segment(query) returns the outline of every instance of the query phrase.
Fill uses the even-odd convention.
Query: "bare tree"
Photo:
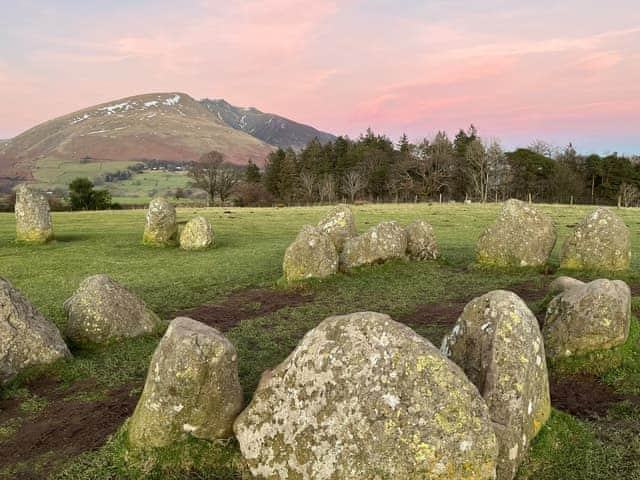
[[[218,176],[218,192],[222,203],[224,204],[232,192],[234,188],[239,181],[240,177],[239,172],[230,167],[220,169]]]
[[[229,166],[225,166],[223,154],[217,151],[211,151],[201,157],[200,161],[192,163],[188,170],[188,174],[193,181],[192,183],[194,187],[204,190],[207,194],[207,205],[211,206],[214,202],[216,194],[220,195],[221,201],[224,202],[229,196],[231,191],[238,181],[238,173]]]
[[[318,187],[317,183],[317,178],[313,172],[307,170],[303,170],[300,174],[299,178],[300,180],[300,187],[306,198],[307,202],[312,203],[316,196],[315,194]]]
[[[621,205],[624,207],[628,207],[637,206],[640,201],[640,191],[636,185],[631,184],[627,183],[623,183],[620,188],[619,196]]]
[[[417,178],[416,193],[427,198],[431,198],[440,193],[448,186],[451,172],[451,167],[454,162],[454,154],[453,145],[444,132],[438,132],[431,143],[425,138],[418,146],[416,154],[413,158],[414,164],[412,168],[412,172]]]
[[[534,152],[549,158],[554,158],[559,154],[557,147],[546,141],[540,139],[536,139],[529,145],[528,149]]]
[[[364,188],[366,184],[364,177],[360,171],[352,170],[347,171],[343,179],[343,188],[344,192],[348,195],[351,203],[353,203],[358,195]]]
[[[320,184],[320,190],[319,188],[320,198],[321,202],[333,202],[335,199],[335,184],[333,176],[329,174],[325,174],[322,178]]]
[[[487,201],[489,189],[490,169],[488,158],[485,147],[480,139],[476,137],[468,146],[465,153],[466,167],[466,171],[472,189],[471,193],[483,203]]]

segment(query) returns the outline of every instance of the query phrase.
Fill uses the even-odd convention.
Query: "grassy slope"
[[[65,325],[62,303],[86,275],[106,272],[132,289],[165,318],[180,309],[222,299],[231,292],[250,285],[275,285],[279,277],[282,253],[303,223],[317,223],[325,208],[233,209],[230,215],[217,208],[200,211],[212,221],[217,233],[218,247],[208,252],[190,253],[172,249],[151,249],[140,246],[144,211],[53,214],[58,242],[42,247],[19,247],[12,244],[14,223],[11,215],[0,215],[0,251],[2,272],[60,327]],[[386,312],[397,318],[413,312],[418,304],[456,298],[533,279],[544,279],[534,271],[518,272],[466,269],[473,260],[475,239],[497,214],[497,206],[372,205],[355,208],[360,230],[381,220],[394,219],[404,223],[420,217],[433,223],[444,257],[437,263],[393,263],[363,269],[356,274],[335,276],[325,281],[306,284],[317,296],[312,304],[282,310],[262,318],[244,321],[227,333],[239,352],[241,382],[249,399],[262,371],[280,362],[307,331],[329,315],[366,309]],[[534,444],[519,477],[523,479],[577,479],[640,478],[640,444],[638,438],[639,408],[620,406],[607,419],[586,423],[556,411]],[[72,460],[60,478],[87,479],[132,477],[159,478],[240,478],[245,475],[235,442],[212,445],[205,442],[190,441],[154,455],[138,457],[126,455],[124,437],[120,432],[102,449]],[[75,352],[75,359],[52,366],[66,382],[89,376],[97,378],[99,388],[111,388],[145,376],[149,358],[158,340],[157,335],[125,342],[104,351]],[[637,334],[623,351],[614,352],[602,377],[621,391],[640,394],[640,341]],[[573,224],[592,209],[583,207],[542,207],[557,219],[560,239],[552,260],[556,265],[559,246]],[[623,279],[638,282],[640,231],[636,209],[619,212],[632,230],[635,249],[633,271]],[[437,345],[447,328],[425,326],[416,329]],[[602,359],[588,359],[583,363],[591,370],[602,364]],[[19,379],[5,395],[15,395],[21,392]],[[179,219],[186,220],[195,210],[179,210]],[[14,467],[33,470],[34,464]],[[557,367],[570,370],[576,365],[562,365]]]

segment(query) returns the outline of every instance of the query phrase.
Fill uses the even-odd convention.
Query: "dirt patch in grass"
[[[54,452],[51,461],[41,467],[45,469],[32,478],[44,478],[51,468],[55,468],[54,462],[97,448],[103,445],[108,437],[131,415],[137,402],[137,395],[131,395],[132,389],[140,385],[126,385],[106,392],[103,398],[96,400],[83,400],[77,397],[84,393],[91,394],[98,393],[94,379],[86,379],[77,382],[69,388],[63,390],[55,378],[44,377],[25,385],[31,394],[47,400],[46,408],[34,415],[30,415],[20,410],[21,398],[13,398],[0,401],[0,425],[17,418],[20,422],[20,426],[11,437],[0,443],[0,468],[27,461],[49,452]],[[19,478],[30,478],[28,473],[24,472]]]
[[[474,298],[481,294],[478,294],[443,302],[431,303],[418,305],[414,313],[399,319],[403,323],[413,325],[448,326],[454,325],[466,305]],[[541,286],[538,282],[532,281],[522,283],[508,286],[503,289],[516,293],[526,302],[533,302],[543,299],[547,291],[547,283]],[[542,319],[538,316],[539,323]]]
[[[640,397],[636,396],[619,394],[610,386],[600,382],[596,376],[590,375],[577,374],[558,377],[550,377],[551,404],[556,408],[582,419],[593,419],[605,417],[612,406],[626,400],[640,406]]]
[[[194,309],[177,312],[174,316],[186,316],[199,321],[223,331],[228,330],[243,320],[266,315],[287,307],[294,307],[310,303],[314,298],[313,294],[300,290],[248,289],[235,293],[222,302],[215,304],[206,304]]]

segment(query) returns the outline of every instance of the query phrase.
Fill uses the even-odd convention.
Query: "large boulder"
[[[284,277],[288,281],[294,281],[309,278],[324,278],[337,272],[338,266],[338,254],[334,244],[328,234],[324,233],[318,228],[312,226],[306,225],[301,230],[294,241],[286,250],[284,255],[283,266]]]
[[[416,220],[409,224],[405,229],[407,237],[407,253],[410,258],[414,260],[432,260],[437,259],[440,255],[439,249],[432,226],[427,222],[420,220]]]
[[[583,286],[585,283],[577,279],[571,277],[565,276],[560,276],[551,282],[548,288],[549,294],[556,295],[561,293],[572,288]]]
[[[434,346],[407,327],[382,314],[370,312],[362,312],[344,316],[330,317],[308,333],[287,359],[273,370],[264,374],[250,404],[236,420],[234,428],[243,455],[255,477],[272,479],[291,478],[304,480],[347,479],[437,479],[495,479],[497,448],[495,436],[486,405],[476,389],[457,366],[445,358]]]
[[[208,248],[214,244],[215,240],[215,236],[214,231],[209,221],[204,217],[199,215],[191,219],[185,226],[180,235],[180,248],[187,250],[200,250]]]
[[[345,205],[337,205],[330,210],[318,224],[319,229],[329,235],[335,246],[339,253],[347,239],[357,236],[357,232],[354,214],[349,206]]]
[[[183,439],[190,435],[202,439],[213,440],[231,437],[233,422],[243,407],[243,393],[238,377],[237,354],[232,344],[217,330],[189,318],[179,317],[172,321],[153,355],[143,392],[128,427],[128,437],[133,446],[139,448],[162,447]]]
[[[498,290],[489,293],[473,300],[467,305],[452,331],[443,341],[442,351],[465,371],[470,381],[476,386],[487,403],[498,441],[499,449],[497,476],[498,480],[509,480],[513,479],[531,441],[538,433],[549,417],[551,409],[548,377],[543,340],[536,317],[515,293]]]
[[[631,318],[631,291],[625,282],[617,280],[598,279],[589,283],[567,289],[554,298],[548,306],[543,331],[547,355],[551,358],[565,357],[582,354],[592,351],[605,350],[625,343],[628,337]]]
[[[534,266],[541,266],[546,264],[556,242],[556,229],[552,219],[532,206],[518,200],[512,199],[504,203],[496,222],[487,229],[478,240],[477,249],[477,259],[479,263],[504,267],[513,266],[519,267]]]
[[[162,246],[176,244],[178,230],[176,220],[176,212],[174,207],[164,198],[159,197],[153,199],[149,205],[146,217],[146,223],[143,238],[143,244]]]
[[[57,328],[38,311],[17,289],[13,288],[9,281],[0,276],[0,383],[5,382],[26,367],[51,363],[61,358],[71,355]]]
[[[563,245],[561,252],[561,267],[569,269],[580,269],[614,271],[628,269],[631,261],[631,242],[629,229],[622,220],[607,208],[598,208],[595,212],[583,219],[575,228]]]
[[[389,221],[380,223],[361,235],[347,240],[344,244],[342,252],[340,254],[340,268],[347,270],[361,265],[379,263],[396,258],[404,258],[407,248],[407,235],[404,229],[397,223],[393,221]]]
[[[159,317],[147,307],[145,303],[121,285],[106,275],[93,275],[82,281],[74,295],[64,302],[64,308],[68,316],[66,335],[74,342],[78,344],[104,344],[124,338],[135,337],[153,331],[160,321]]]
[[[53,228],[51,220],[49,204],[47,199],[42,193],[23,184],[18,186],[16,190],[15,212],[16,222],[16,238],[18,242],[33,243],[44,243],[54,238]]]

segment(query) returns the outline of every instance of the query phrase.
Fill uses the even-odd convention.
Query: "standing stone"
[[[392,221],[380,223],[361,235],[347,240],[340,255],[340,268],[347,270],[361,265],[379,263],[396,258],[404,258],[407,248],[407,235],[404,229],[397,223]]]
[[[0,383],[5,382],[26,367],[51,363],[61,358],[71,355],[57,328],[38,311],[17,289],[13,288],[9,281],[0,276]]]
[[[631,318],[631,293],[627,283],[617,280],[600,279],[564,291],[553,299],[548,306],[543,331],[547,354],[551,358],[565,357],[587,353],[592,351],[605,350],[625,343],[628,338]]]
[[[204,216],[196,216],[189,221],[185,226],[180,236],[180,248],[187,250],[200,250],[208,248],[214,244],[215,240],[215,236],[214,231],[209,221]]]
[[[318,224],[319,229],[329,235],[339,253],[342,250],[344,243],[349,239],[356,236],[357,232],[354,215],[350,207],[346,205],[337,205],[331,209],[323,219]]]
[[[83,280],[75,294],[64,302],[64,308],[68,315],[66,334],[74,342],[78,344],[104,344],[124,338],[129,338],[152,332],[160,321],[159,317],[147,307],[143,301],[106,275],[94,275]]]
[[[23,184],[18,186],[16,190],[15,215],[16,219],[16,237],[18,242],[33,243],[44,243],[53,239],[54,237],[50,213],[50,208],[46,197],[42,193]]]
[[[598,208],[595,212],[583,219],[576,227],[570,236],[566,239],[561,252],[561,267],[569,269],[582,269],[615,271],[628,269],[631,261],[631,243],[629,229],[622,220],[607,208]]]
[[[172,321],[153,355],[142,395],[129,424],[128,435],[131,444],[138,448],[163,447],[185,438],[189,435],[202,439],[213,440],[231,437],[233,422],[243,406],[243,393],[238,377],[237,354],[232,344],[217,330],[189,318],[179,317]]]
[[[496,222],[481,235],[477,247],[477,259],[479,263],[504,267],[513,266],[521,267],[532,266],[542,266],[547,263],[556,241],[556,229],[552,219],[532,206],[518,200],[512,199],[504,203]]]
[[[548,288],[550,294],[555,295],[559,294],[563,292],[572,288],[579,287],[585,285],[585,283],[581,281],[571,277],[565,276],[560,276],[551,282]]]
[[[396,322],[386,315],[370,312],[361,312],[344,316],[330,317],[308,333],[287,359],[273,370],[264,374],[250,404],[235,421],[234,428],[243,455],[254,476],[268,479],[332,480],[381,479],[398,480],[495,479],[497,448],[495,435],[486,405],[476,389],[457,366],[445,358],[433,345],[406,326]]]
[[[498,290],[489,293],[473,300],[467,305],[452,331],[443,341],[442,351],[465,371],[470,381],[476,386],[487,403],[498,441],[499,449],[497,476],[498,480],[509,480],[513,479],[532,439],[536,436],[549,417],[551,409],[548,377],[543,340],[536,317],[515,293]]]
[[[338,254],[334,245],[329,235],[323,232],[318,228],[312,226],[306,225],[302,229],[292,244],[286,249],[283,262],[283,268],[284,276],[287,281],[294,281],[309,278],[324,278],[337,272],[338,266]]]
[[[175,208],[169,202],[163,198],[158,197],[153,199],[150,203],[146,217],[146,224],[143,237],[143,244],[163,246],[168,245],[174,245],[176,242],[178,229],[177,229]]]
[[[421,220],[416,220],[407,226],[405,229],[407,236],[407,252],[410,258],[414,260],[436,260],[440,255],[439,249],[432,226],[428,223]]]

